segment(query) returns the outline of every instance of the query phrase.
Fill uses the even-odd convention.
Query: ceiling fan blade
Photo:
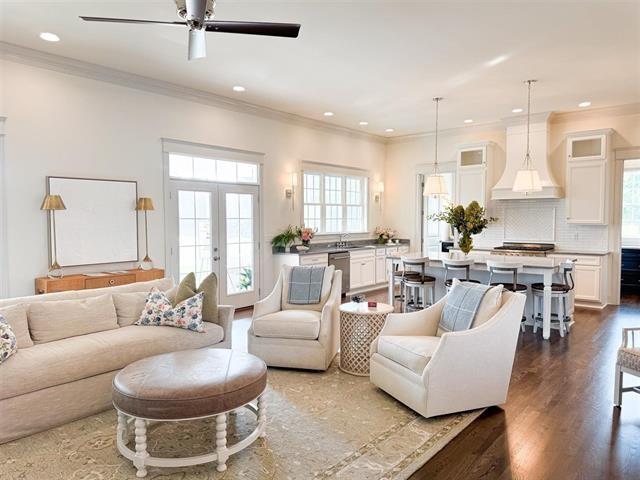
[[[189,30],[188,53],[188,60],[194,60],[206,57],[206,36],[204,30]]]
[[[207,32],[218,32],[242,34],[272,36],[293,38],[297,38],[301,26],[300,24],[282,23],[256,22],[228,21],[207,21],[204,26]]]
[[[147,20],[133,19],[115,18],[103,17],[99,17],[79,16],[82,20],[90,22],[122,23],[139,24],[152,24],[175,25],[186,25],[186,22],[172,21],[174,22],[166,21],[159,21]]]

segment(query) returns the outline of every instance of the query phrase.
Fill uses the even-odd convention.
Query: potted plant
[[[295,228],[289,225],[286,229],[272,238],[271,243],[273,247],[284,247],[285,252],[290,253],[290,247],[293,243],[297,237],[297,232]]]
[[[310,242],[313,238],[318,229],[303,226],[297,228],[297,237],[301,239],[303,246],[308,247]]]
[[[429,216],[428,220],[444,221],[459,233],[458,245],[461,251],[466,255],[473,249],[473,240],[472,235],[481,233],[490,223],[494,222],[498,219],[494,217],[485,217],[486,213],[486,209],[480,206],[477,201],[473,201],[465,208],[461,205],[455,205],[451,204],[445,207],[444,211]]]
[[[392,240],[395,237],[396,233],[394,230],[388,227],[383,227],[380,226],[376,227],[374,232],[377,237],[378,244],[385,244]]]

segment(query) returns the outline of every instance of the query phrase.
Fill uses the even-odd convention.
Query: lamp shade
[[[48,211],[55,210],[66,210],[66,207],[60,195],[55,195],[47,194],[44,198],[40,209]]]
[[[423,194],[425,196],[444,196],[448,195],[448,191],[444,176],[436,174],[434,175],[429,175],[426,179]]]
[[[512,190],[519,193],[527,193],[538,192],[542,190],[542,185],[538,171],[533,169],[522,169],[517,172]]]
[[[140,197],[137,202],[136,206],[136,210],[143,211],[151,211],[155,210],[152,198],[148,197]]]

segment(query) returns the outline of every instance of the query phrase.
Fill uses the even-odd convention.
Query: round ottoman
[[[226,460],[233,454],[247,447],[259,437],[264,437],[266,429],[266,413],[264,395],[267,383],[267,368],[262,360],[250,354],[226,349],[214,349],[209,348],[168,353],[150,357],[133,363],[121,370],[113,380],[113,403],[118,413],[117,448],[123,456],[133,461],[138,477],[147,476],[146,466],[171,467],[187,466],[216,461],[218,471],[226,471]],[[216,417],[216,432],[215,449],[212,453],[193,457],[171,458],[151,457],[147,451],[146,433],[148,421],[181,421],[212,417]],[[242,407],[247,408],[257,415],[257,428],[243,440],[227,448],[226,443],[227,413]],[[131,423],[135,429],[135,451],[127,448]],[[257,399],[257,407],[250,403]]]

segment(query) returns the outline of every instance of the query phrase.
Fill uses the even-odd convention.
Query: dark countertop
[[[349,242],[349,247],[336,247],[334,242],[310,244],[310,250],[304,251],[296,251],[296,245],[291,247],[291,251],[287,254],[307,255],[336,253],[354,251],[359,251],[364,249],[373,248],[408,246],[411,242],[407,239],[400,239],[398,244],[388,245],[390,244],[380,244],[375,240],[356,240]],[[283,247],[274,247],[272,251],[273,254],[286,254]]]

